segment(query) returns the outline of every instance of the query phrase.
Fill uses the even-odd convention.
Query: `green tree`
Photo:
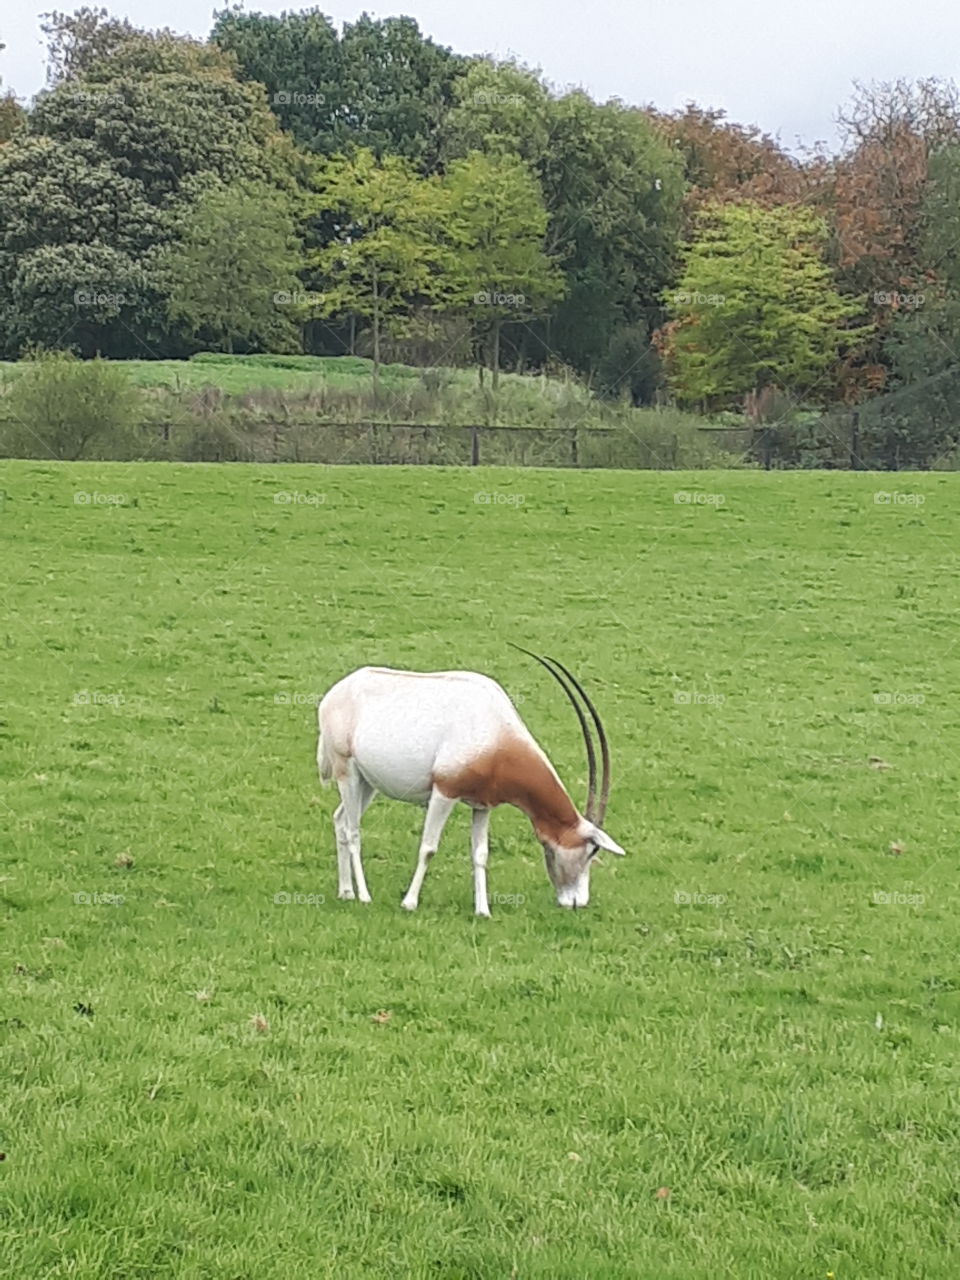
[[[378,388],[381,357],[381,339],[386,327],[398,328],[415,300],[437,297],[445,258],[438,234],[443,202],[437,180],[418,178],[411,164],[399,156],[387,156],[380,160],[369,149],[359,149],[353,157],[333,157],[319,169],[315,180],[320,206],[336,212],[336,237],[321,249],[307,255],[309,264],[317,273],[324,295],[318,309],[325,315],[354,314],[369,320],[372,329],[374,387]]]
[[[512,60],[501,62],[488,58],[479,58],[470,62],[453,85],[453,103],[443,122],[441,150],[445,165],[474,151],[516,155],[535,170],[542,162],[550,142],[552,97],[538,73]]]
[[[653,331],[663,320],[661,294],[676,277],[677,245],[684,188],[681,159],[658,134],[645,113],[615,101],[600,105],[578,90],[558,99],[552,109],[551,138],[540,168],[545,203],[551,215],[547,246],[559,259],[567,280],[567,296],[554,315],[547,339],[563,360],[591,376],[605,360],[609,371],[609,351],[619,330],[641,326]],[[616,369],[618,381],[627,377],[630,365]]]
[[[82,77],[92,63],[115,53],[122,43],[143,33],[127,20],[111,18],[107,9],[83,6],[71,13],[52,11],[41,15],[40,27],[47,39],[48,53],[47,79],[49,84],[56,85],[65,81]]]
[[[12,91],[8,90],[0,96],[0,145],[7,142],[26,119],[26,113],[17,101]],[[6,46],[0,43],[0,53]]]
[[[507,154],[492,156],[472,151],[466,158],[450,164],[445,184],[447,194],[446,235],[453,253],[443,285],[450,303],[464,307],[487,352],[494,391],[499,383],[501,331],[505,322],[524,322],[543,312],[564,293],[562,274],[543,249],[548,219],[537,180],[519,158]]]
[[[499,63],[486,59],[475,62],[456,84],[457,102],[444,124],[443,153],[448,162],[475,149],[490,155],[513,154],[526,161],[538,178],[549,219],[544,245],[560,264],[567,282],[564,297],[543,322],[523,326],[513,335],[521,351],[529,340],[537,343],[541,357],[554,355],[588,375],[597,374],[601,365],[613,388],[627,377],[633,358],[625,365],[611,363],[610,354],[616,336],[628,327],[635,333],[655,328],[662,320],[661,291],[675,276],[683,191],[682,158],[669,146],[646,114],[615,101],[598,105],[580,90],[555,96],[535,72],[513,62]],[[657,367],[653,351],[642,357],[648,370]]]
[[[340,38],[329,19],[316,10],[279,15],[247,14],[235,8],[217,12],[210,39],[236,56],[242,78],[261,82],[281,123],[304,148],[329,156],[357,146],[371,149],[378,157],[388,153],[404,156],[425,172],[435,167],[440,123],[453,100],[453,85],[466,61],[422,35],[415,20],[405,17],[376,20],[364,14],[354,23],[346,23]]]
[[[235,81],[231,60],[220,50],[163,35],[127,35],[110,54],[83,61],[84,77],[66,79],[40,97],[26,125],[0,151],[0,350],[9,358],[30,342],[73,346],[85,356],[97,352],[117,357],[184,353],[190,346],[190,333],[173,328],[155,267],[167,244],[176,239],[179,215],[206,183],[263,182],[290,192],[296,189],[299,160],[266,104],[262,87]],[[107,300],[93,307],[76,301],[78,293]]]
[[[672,389],[679,402],[714,409],[733,406],[746,395],[770,387],[784,388],[799,399],[827,399],[828,373],[844,349],[863,339],[863,330],[852,323],[864,305],[838,294],[823,256],[827,233],[824,224],[810,209],[788,205],[767,209],[747,202],[741,205],[707,205],[698,217],[696,238],[689,248],[679,285],[665,299],[671,322],[662,338]]]
[[[298,269],[301,261],[289,199],[266,185],[238,187],[216,185],[205,190],[184,214],[177,239],[169,248],[159,269],[173,319],[182,320],[192,334],[212,333],[230,354],[236,341],[280,351],[300,350],[296,318],[300,311]]]
[[[7,143],[14,135],[20,127],[26,123],[27,114],[10,90],[0,96],[0,145]]]

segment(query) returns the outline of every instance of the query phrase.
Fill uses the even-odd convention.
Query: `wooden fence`
[[[679,433],[668,425],[648,424],[642,432],[623,427],[536,427],[367,422],[230,424],[213,419],[206,423],[145,425],[143,431],[154,438],[146,452],[150,456],[203,461],[306,462],[333,464],[508,465],[583,468],[668,469],[709,465],[719,447],[737,455],[749,448],[751,431],[738,428],[706,428]]]

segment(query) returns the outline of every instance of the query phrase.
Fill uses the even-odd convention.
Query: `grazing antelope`
[[[422,673],[372,667],[360,668],[331,687],[318,707],[319,736],[317,758],[322,783],[335,778],[342,800],[334,815],[338,865],[338,897],[370,902],[361,860],[360,819],[376,793],[427,806],[416,871],[401,905],[415,911],[427,869],[449,816],[459,800],[473,808],[472,849],[476,914],[489,917],[486,876],[490,810],[502,804],[513,804],[528,815],[545,854],[546,868],[561,907],[587,906],[591,861],[599,848],[621,856],[625,851],[601,829],[610,790],[609,748],[599,715],[578,681],[560,662],[530,654],[554,676],[575,708],[584,737],[589,775],[585,815],[579,814],[549,760],[529,732],[502,686],[484,675],[462,671]],[[602,781],[597,798],[596,755],[586,717],[573,692],[580,693],[597,731],[602,761]]]

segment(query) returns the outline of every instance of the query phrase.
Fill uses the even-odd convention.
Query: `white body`
[[[488,916],[486,875],[489,811],[499,803],[512,803],[528,812],[547,855],[547,864],[562,906],[585,906],[589,897],[589,862],[599,846],[620,854],[623,850],[575,810],[550,762],[530,734],[505,691],[491,678],[472,672],[417,673],[370,667],[355,671],[332,687],[318,706],[318,765],[322,781],[336,780],[342,800],[334,816],[338,855],[339,897],[354,898],[370,901],[360,857],[360,818],[377,791],[397,800],[426,805],[427,811],[417,868],[403,905],[415,910],[429,860],[436,849],[446,820],[459,799],[474,809],[472,844],[476,913]]]

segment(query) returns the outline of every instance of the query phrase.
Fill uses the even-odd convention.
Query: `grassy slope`
[[[372,377],[372,361],[358,357],[262,356],[222,356],[205,354],[192,360],[127,360],[119,362],[136,385],[146,388],[167,388],[173,390],[197,390],[213,384],[231,395],[267,389],[304,392],[321,386],[369,388]],[[417,381],[425,371],[408,365],[386,364],[381,367],[381,381],[385,392]],[[451,382],[472,389],[477,381],[476,371],[471,369],[448,369],[443,372]],[[0,375],[15,376],[27,367],[26,363],[0,362]],[[530,380],[504,373],[503,384],[529,384]]]
[[[4,965],[0,1027],[0,1257],[13,1277],[543,1276],[676,1278],[943,1277],[955,1275],[958,1187],[956,907],[960,653],[954,607],[960,507],[955,476],[896,477],[897,488],[925,496],[924,506],[875,505],[876,476],[851,475],[556,473],[4,463],[0,471],[5,592],[2,752]],[[373,907],[336,902],[330,795],[315,783],[312,696],[358,663],[481,668],[503,679],[578,797],[584,774],[573,716],[544,673],[504,643],[508,636],[571,662],[596,693],[615,745],[616,780],[608,826],[630,855],[596,870],[590,910],[570,915],[556,908],[524,819],[506,811],[493,820],[491,893],[524,897],[473,921],[466,814],[452,821],[414,918],[398,909],[415,861],[418,811],[378,800],[364,822]],[[723,506],[674,502],[675,490],[722,492]],[[276,892],[326,895],[324,906],[274,905]],[[874,905],[874,892],[924,894],[923,905]],[[75,904],[74,893],[122,894],[122,906]],[[523,505],[474,503],[476,490],[524,496]],[[73,503],[76,492],[125,495],[126,505]],[[276,506],[278,490],[325,498]],[[695,892],[724,897],[721,905],[676,902]]]

